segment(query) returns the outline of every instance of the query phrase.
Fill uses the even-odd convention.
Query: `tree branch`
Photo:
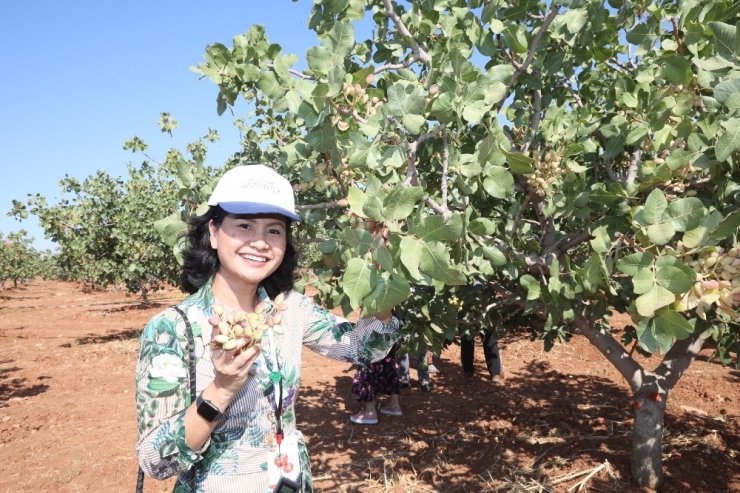
[[[542,117],[541,96],[541,92],[539,89],[535,89],[533,93],[533,113],[531,125],[531,135],[529,140],[525,145],[522,151],[523,152],[527,151],[533,144],[538,135],[538,131]],[[536,69],[535,73],[537,79],[541,80],[540,71]]]
[[[288,69],[288,72],[293,75],[304,80],[314,81],[317,80],[314,76],[309,76],[311,75],[304,74],[294,69]],[[268,63],[267,68],[272,69],[274,69],[274,64],[269,64]]]
[[[593,321],[589,320],[586,315],[581,315],[575,320],[574,324],[577,330],[588,339],[591,344],[597,348],[628,382],[633,392],[635,392],[639,389],[642,382],[641,374],[644,372],[643,368],[634,360],[629,355],[622,345],[620,344],[602,327],[598,329],[594,327]]]
[[[662,362],[656,369],[654,373],[665,378],[666,390],[672,389],[688,368],[702,349],[705,339],[701,338],[699,334],[696,333],[683,340],[677,340],[666,354]]]
[[[449,161],[449,148],[446,127],[446,123],[440,126],[442,134],[443,144],[442,164],[441,191],[441,204],[444,210],[448,210],[447,206],[448,196],[448,190],[447,177]]]
[[[573,88],[567,79],[562,79],[556,87],[561,87],[567,90],[571,95],[579,108],[583,108],[583,103],[580,97]]]
[[[516,68],[514,73],[506,88],[507,95],[520,76],[524,74],[533,60],[537,49],[541,40],[550,24],[558,14],[560,6],[554,3],[552,3],[550,12],[545,17],[539,29],[532,40],[529,51],[523,63]],[[501,105],[506,98],[499,103]]]
[[[323,209],[327,209],[335,207],[344,207],[344,205],[340,205],[338,199],[337,201],[325,202],[323,203],[313,204],[295,205],[296,210],[306,210]],[[342,200],[344,199],[339,199]]]
[[[395,11],[392,4],[392,0],[383,0],[386,14],[396,26],[399,33],[403,36],[409,38],[414,56],[415,59],[429,66],[431,62],[431,57],[427,52],[425,46],[417,42],[396,12]]]

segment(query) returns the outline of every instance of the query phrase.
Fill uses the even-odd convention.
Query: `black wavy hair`
[[[180,278],[182,290],[190,294],[194,293],[214,276],[220,265],[218,258],[217,251],[211,247],[209,225],[212,220],[216,226],[220,227],[224,219],[229,214],[219,206],[210,206],[207,212],[200,216],[191,217],[188,230],[181,238],[185,243],[182,251],[183,259],[183,264]],[[298,261],[298,253],[292,244],[291,225],[292,221],[286,217],[286,248],[284,258],[278,269],[260,283],[272,300],[280,293],[289,292],[293,287],[294,282],[297,278],[296,269]]]

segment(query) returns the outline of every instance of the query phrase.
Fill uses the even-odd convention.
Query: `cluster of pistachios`
[[[698,304],[709,306],[716,303],[718,308],[736,318],[739,317],[735,310],[740,304],[740,249],[734,247],[727,251],[720,247],[713,247],[705,250],[697,257],[686,257],[686,262],[697,274],[696,281],[690,291],[684,295],[681,303],[684,308],[692,308]],[[683,245],[678,244],[680,251]]]
[[[241,310],[237,310],[228,314],[220,304],[213,304],[214,315],[209,319],[209,323],[218,330],[218,334],[214,337],[212,344],[219,348],[226,350],[231,350],[235,349],[240,338],[248,339],[247,344],[243,349],[251,348],[255,344],[261,342],[264,333],[270,329],[277,334],[283,334],[283,329],[281,325],[282,317],[281,312],[288,308],[284,301],[284,296],[281,292],[272,303],[260,302],[255,308],[254,312],[247,313]]]
[[[561,166],[562,162],[562,157],[549,150],[543,153],[537,150],[533,150],[532,156],[535,161],[535,171],[527,177],[529,185],[536,189],[539,196],[544,196],[548,188],[562,175],[567,171]],[[524,156],[529,156],[530,152],[526,151]]]
[[[689,84],[671,84],[668,90],[668,94],[676,97],[692,95],[692,102],[694,106],[700,106],[702,103],[701,92],[701,88],[698,83],[698,76],[694,73],[692,80]]]

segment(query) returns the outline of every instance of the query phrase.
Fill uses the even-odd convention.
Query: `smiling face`
[[[232,287],[240,286],[246,289],[255,289],[261,282],[278,269],[283,260],[287,244],[287,220],[283,216],[275,214],[245,215],[237,215],[227,214],[220,226],[211,221],[209,225],[211,246],[217,251],[220,265],[217,274]]]

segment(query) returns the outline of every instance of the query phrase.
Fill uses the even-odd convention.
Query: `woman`
[[[172,307],[151,319],[142,333],[136,375],[139,436],[137,452],[142,469],[149,475],[160,480],[179,473],[174,492],[191,491],[186,472],[195,467],[195,483],[197,492],[272,492],[280,479],[296,482],[304,492],[313,492],[307,452],[301,433],[296,429],[294,407],[299,387],[302,344],[325,356],[348,362],[383,359],[399,336],[398,321],[389,314],[361,320],[356,327],[312,303],[310,299],[292,290],[297,254],[291,243],[291,221],[297,220],[291,183],[271,169],[262,165],[237,166],[222,176],[208,201],[208,212],[192,219],[183,254],[182,288],[192,295],[178,305],[189,321],[194,337],[197,401],[190,402],[188,387],[189,350],[183,318]],[[239,338],[235,347],[227,351],[213,340],[220,332],[212,326],[215,306],[225,314],[279,308],[282,321],[267,329],[258,345],[246,337]]]

